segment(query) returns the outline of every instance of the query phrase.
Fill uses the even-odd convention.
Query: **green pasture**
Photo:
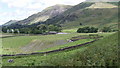
[[[26,47],[29,46],[30,48],[31,44],[36,44],[36,48],[41,44],[39,43],[44,43],[44,47],[42,44],[42,48],[39,49],[35,51],[34,49],[35,53],[36,51],[40,51],[41,49],[41,52],[43,48],[43,50],[47,50],[49,48],[54,49],[51,47],[54,47],[56,49],[57,46],[58,48],[60,47],[55,45],[53,46],[48,46],[51,45],[55,42],[61,40],[65,41],[66,43],[68,38],[69,40],[71,37],[80,36],[78,35],[82,35],[97,34],[95,33],[71,33],[69,34],[65,34],[57,35],[59,34],[55,35],[42,35],[28,36],[18,36],[14,37],[2,38],[2,40],[3,52],[1,53],[6,54],[12,54],[19,53],[23,53],[25,52],[21,50],[22,47]],[[101,33],[98,35],[107,36],[113,34],[111,33]],[[69,43],[64,46],[69,46],[70,44],[70,46],[73,44]],[[83,43],[87,41],[85,40],[83,40]],[[34,52],[32,50],[29,52]],[[33,42],[36,41],[38,42]],[[60,45],[62,44],[57,44]]]
[[[66,29],[62,30],[62,32],[69,33],[73,33],[77,32],[77,29],[79,28],[75,28],[73,29]]]
[[[116,66],[118,62],[117,56],[118,40],[118,34],[112,34],[114,35],[106,36],[104,38],[97,41],[93,43],[80,47],[70,50],[58,52],[57,53],[53,53],[44,55],[31,55],[27,56],[11,57],[3,57],[3,66]],[[13,59],[15,61],[11,63],[8,62],[9,59]]]
[[[51,44],[56,41],[59,40],[65,40],[66,42],[66,40],[71,38],[72,37],[77,36],[82,34],[75,33],[71,33],[73,34],[69,34],[57,35],[45,35],[31,36],[21,36],[6,38],[2,38],[2,42],[3,46],[2,44],[3,48],[3,54],[17,53],[20,53],[21,52],[20,48],[25,46],[30,43],[36,40],[38,40],[39,43],[39,41],[45,43],[45,45],[43,46]]]
[[[83,39],[73,42],[68,43],[60,46],[57,46],[43,50],[39,51],[41,52],[44,52],[53,50],[60,49],[67,47],[73,46],[81,44],[92,41],[95,39]]]

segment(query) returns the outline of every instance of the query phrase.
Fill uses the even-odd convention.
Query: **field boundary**
[[[35,52],[27,54],[20,54],[8,55],[0,55],[1,57],[8,56],[8,57],[11,56],[25,56],[30,55],[43,54],[48,54],[49,53],[62,51],[70,49],[81,46],[89,44],[94,42],[100,39],[95,39],[95,40],[81,44],[73,46],[67,47],[60,49],[53,50],[44,52]]]

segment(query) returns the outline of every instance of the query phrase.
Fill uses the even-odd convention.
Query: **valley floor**
[[[84,46],[79,47],[67,50],[55,53],[45,54],[40,54],[25,56],[6,57],[3,57],[3,66],[9,65],[12,66],[57,66],[55,65],[60,66],[86,66],[84,65],[90,66],[99,65],[97,66],[111,65],[115,65],[117,64],[116,60],[117,62],[117,57],[115,51],[116,53],[117,43],[117,34],[111,33],[102,33],[104,34],[100,34],[98,35],[104,36],[104,37],[97,41],[93,43],[89,44],[88,44]],[[72,33],[74,34],[64,35],[55,35],[41,36],[24,36],[23,38],[23,36],[10,38],[3,38],[4,42],[6,41],[4,40],[10,40],[12,38],[12,42],[14,38],[14,41],[18,41],[18,40],[22,39],[21,41],[23,42],[22,40],[24,39],[28,40],[28,38],[30,39],[29,43],[30,41],[35,42],[37,41],[35,39],[51,41],[52,39],[52,41],[56,41],[56,39],[59,40],[63,40],[70,39],[72,37],[83,35],[90,35],[88,34],[82,34]],[[67,45],[71,46],[84,43],[88,41],[91,41],[89,40],[79,40],[77,41],[61,45],[64,46],[69,46]],[[44,50],[43,51],[47,51],[56,49],[59,46],[53,47],[49,48]],[[8,62],[8,60],[9,60],[11,59],[14,61],[12,62]],[[16,48],[17,51],[17,47],[14,43],[14,45]],[[23,43],[25,44],[30,44],[28,43]],[[108,62],[107,59],[110,59]],[[13,47],[11,46],[13,45],[9,46],[9,47]],[[25,46],[21,45],[24,47],[27,47]],[[32,38],[31,40],[30,38],[30,37]],[[26,46],[30,47],[28,45]],[[41,50],[38,52],[42,51],[42,50]],[[115,35],[110,35],[113,34]],[[47,37],[49,38],[44,38]],[[114,42],[109,42],[112,41]],[[6,47],[8,46],[7,44]],[[17,43],[19,42],[15,42]],[[23,44],[22,42],[21,44]],[[5,47],[5,44],[4,45]],[[29,51],[29,48],[28,49]]]
[[[3,52],[1,53],[5,54],[9,54],[24,53],[29,53],[39,51],[50,48],[57,46],[55,47],[60,47],[60,45],[62,45],[67,44],[69,39],[72,37],[78,36],[80,35],[84,35],[95,34],[97,33],[71,33],[69,34],[64,34],[50,35],[36,35],[28,36],[30,35],[21,36],[17,36],[9,34],[5,35],[7,34],[4,34],[1,36],[8,37],[8,38],[2,38],[2,42],[3,46],[2,45]],[[98,35],[106,36],[111,34],[113,33],[101,33]],[[80,40],[84,42],[83,43],[88,40]],[[7,36],[12,36],[14,37],[9,37]],[[68,45],[70,45],[69,43]]]

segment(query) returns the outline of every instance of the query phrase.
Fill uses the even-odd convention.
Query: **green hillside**
[[[97,27],[101,29],[104,27],[109,27],[116,30],[118,26],[117,27],[118,23],[118,2],[96,2],[98,3],[92,2],[83,2],[79,4],[71,7],[66,6],[66,7],[64,6],[64,10],[66,10],[58,15],[54,14],[51,15],[55,15],[50,18],[44,17],[44,15],[48,14],[48,16],[51,12],[49,11],[52,11],[56,12],[58,10],[57,6],[62,7],[63,9],[63,6],[62,5],[58,5],[52,6],[53,9],[51,9],[51,7],[48,8],[37,14],[31,15],[33,16],[27,17],[29,18],[24,20],[28,20],[30,21],[24,21],[23,19],[22,25],[19,23],[13,24],[7,27],[10,28],[15,29],[19,29],[23,28],[28,27],[28,28],[35,27],[41,24],[45,24],[50,25],[50,24],[54,25],[58,24],[56,25],[61,25],[63,29],[73,29],[81,27],[90,26]],[[47,18],[46,21],[42,22],[40,20],[41,19],[45,19],[43,18]],[[30,19],[32,22],[34,19],[34,23],[35,23],[37,24],[32,24],[31,26],[30,22],[31,24]],[[29,23],[29,26],[28,24],[24,25],[26,24],[24,23]],[[55,11],[54,10],[54,8],[57,10]],[[38,18],[40,15],[40,19],[39,19]],[[41,18],[41,14],[42,14],[42,18]],[[61,10],[60,8],[59,10]],[[36,17],[37,16],[37,19]],[[36,21],[38,22],[35,22]],[[83,25],[80,25],[81,24]]]
[[[89,26],[93,26],[101,28],[105,26],[109,26],[108,27],[112,26],[111,28],[117,29],[117,24],[118,18],[117,20],[118,16],[118,9],[116,5],[113,5],[117,3],[111,3],[113,2],[107,3],[101,3],[97,4],[99,3],[89,2],[83,2],[85,3],[81,3],[75,6],[70,9],[67,10],[67,11],[60,15],[46,21],[47,24],[54,24],[58,23],[56,24],[61,24],[62,27],[66,29],[78,27]],[[93,6],[97,8],[92,8]],[[82,26],[79,24],[82,23]],[[95,4],[97,5],[94,5]],[[91,8],[88,8],[89,7]]]
[[[118,2],[107,2],[114,5],[117,5],[118,7]]]
[[[75,48],[71,50],[63,51],[55,53],[43,55],[37,55],[17,57],[3,57],[3,65],[6,66],[6,65],[9,66],[117,66],[118,62],[118,52],[117,54],[118,50],[118,33],[115,33],[115,34],[108,36],[106,36],[106,37],[95,42],[81,47]],[[9,59],[13,59],[15,61],[11,63],[8,62]]]

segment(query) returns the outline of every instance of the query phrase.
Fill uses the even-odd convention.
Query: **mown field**
[[[31,66],[117,66],[118,62],[118,58],[117,54],[118,48],[118,35],[116,32],[115,34],[107,36],[104,37],[104,38],[97,41],[93,43],[83,46],[73,49],[68,50],[55,53],[52,53],[44,55],[34,55],[26,56],[10,57],[3,57],[3,66]],[[13,58],[14,62],[9,63],[8,60]]]

